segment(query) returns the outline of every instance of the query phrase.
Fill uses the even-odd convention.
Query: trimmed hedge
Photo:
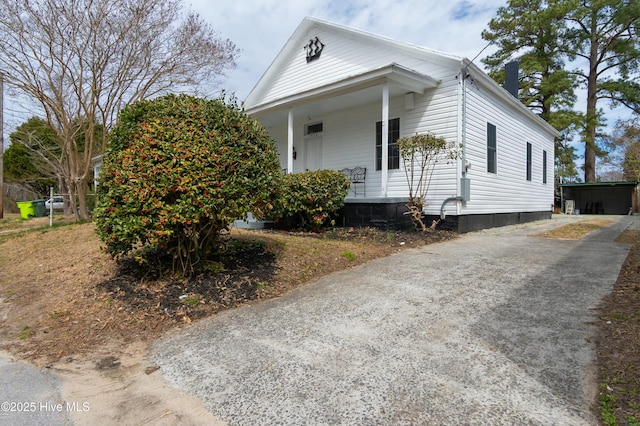
[[[320,170],[307,172],[283,175],[281,199],[284,225],[289,228],[299,226],[308,229],[317,230],[329,221],[343,205],[351,183],[343,173],[333,170]]]

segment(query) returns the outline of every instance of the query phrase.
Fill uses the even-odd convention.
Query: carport
[[[638,181],[626,181],[624,182],[573,183],[565,183],[560,185],[564,202],[570,200],[574,200],[574,208],[582,214],[617,214],[624,215],[638,212],[638,200],[637,195]]]

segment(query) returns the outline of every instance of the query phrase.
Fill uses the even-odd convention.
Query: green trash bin
[[[36,217],[44,217],[47,213],[45,205],[45,200],[43,199],[39,199],[41,200],[33,200],[32,203],[34,208],[34,212]]]
[[[35,217],[35,210],[32,201],[24,201],[22,202],[17,202],[18,207],[20,210],[21,217],[24,219],[27,219],[31,217]]]

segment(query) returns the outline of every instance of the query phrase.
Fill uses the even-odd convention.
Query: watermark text
[[[86,412],[90,411],[90,406],[89,402],[73,401],[56,402],[52,401],[4,401],[0,403],[0,414],[7,413],[34,412]]]

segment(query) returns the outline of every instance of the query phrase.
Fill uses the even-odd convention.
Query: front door
[[[306,165],[306,170],[311,171],[319,170],[323,168],[322,159],[322,152],[323,138],[321,134],[319,135],[309,135],[305,138],[306,140],[306,157],[305,161]]]

